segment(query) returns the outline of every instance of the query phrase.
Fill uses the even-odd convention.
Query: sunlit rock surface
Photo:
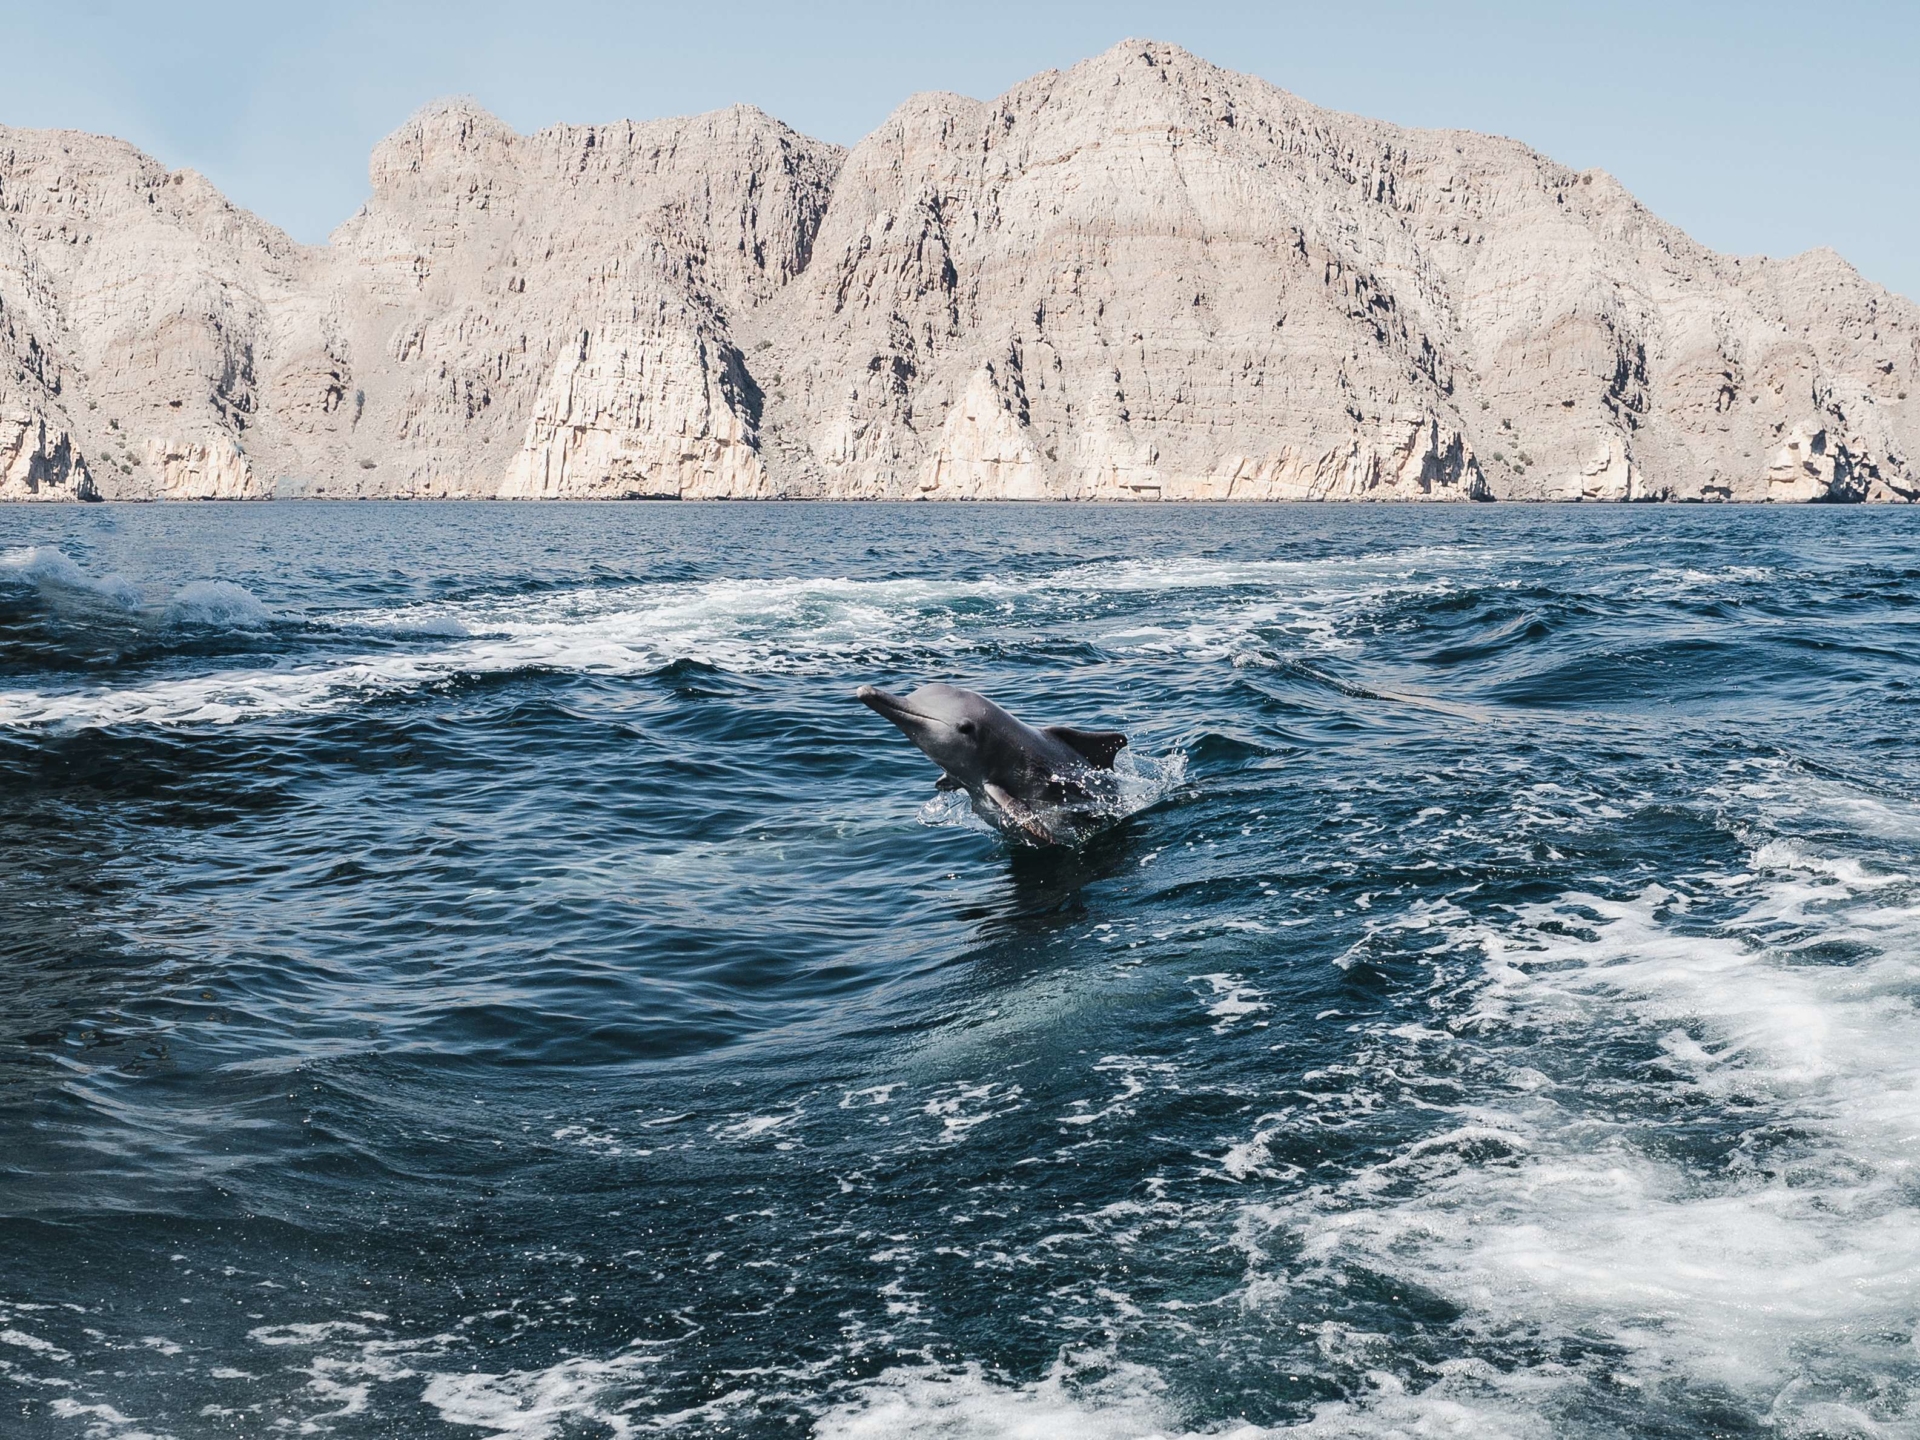
[[[523,137],[467,101],[432,104],[374,150],[369,202],[322,247],[302,246],[226,201],[195,173],[167,170],[117,140],[0,128],[0,498],[337,496],[562,498],[711,497],[1187,499],[1914,500],[1920,491],[1920,307],[1866,281],[1831,251],[1778,260],[1721,257],[1653,216],[1602,171],[1572,172],[1512,141],[1463,132],[1413,131],[1324,110],[1163,44],[1129,41],[1070,70],[1037,76],[991,102],[917,95],[850,153],[810,139],[745,106],[687,119],[554,128]]]

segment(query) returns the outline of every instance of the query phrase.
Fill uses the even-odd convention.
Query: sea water
[[[212,505],[10,508],[0,514],[0,1434],[28,1437],[353,1436],[1888,1436],[1920,1434],[1920,511],[1738,508]],[[1077,851],[1015,850],[932,789],[933,767],[851,693],[939,679],[981,688],[1025,719],[1124,729],[1131,815]]]

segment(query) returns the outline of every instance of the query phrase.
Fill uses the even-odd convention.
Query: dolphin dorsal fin
[[[1119,751],[1129,743],[1125,734],[1114,731],[1092,731],[1064,725],[1049,725],[1040,728],[1043,733],[1069,746],[1096,768],[1111,769]]]

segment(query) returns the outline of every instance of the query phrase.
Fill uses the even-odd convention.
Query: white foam
[[[1134,1113],[1134,1102],[1156,1084],[1171,1084],[1177,1068],[1167,1062],[1128,1056],[1110,1056],[1102,1058],[1093,1068],[1096,1074],[1119,1077],[1120,1087],[1096,1110],[1089,1101],[1075,1101],[1069,1110],[1057,1117],[1057,1123],[1065,1127],[1100,1127],[1116,1117],[1128,1117]]]
[[[643,1403],[635,1393],[650,1357],[630,1350],[607,1360],[573,1357],[542,1369],[504,1372],[438,1373],[429,1376],[420,1397],[448,1424],[472,1427],[525,1440],[542,1440],[577,1432],[580,1422],[590,1422],[616,1437],[634,1436],[638,1429],[628,1412]],[[615,1403],[609,1392],[624,1393],[628,1398]]]
[[[1526,1381],[1511,1382],[1480,1365],[1443,1366],[1439,1382],[1413,1394],[1391,1375],[1374,1371],[1363,1399],[1316,1405],[1312,1418],[1299,1424],[1270,1427],[1248,1424],[1189,1428],[1181,1422],[1154,1368],[1114,1362],[1104,1355],[1063,1359],[1040,1381],[1021,1384],[988,1376],[978,1364],[957,1368],[905,1366],[884,1372],[820,1418],[814,1431],[817,1440],[1202,1440],[1494,1440],[1552,1440],[1554,1430],[1498,1389],[1525,1390]],[[1102,1360],[1095,1381],[1082,1384],[1075,1372],[1090,1359]]]
[[[71,1355],[53,1343],[16,1328],[0,1329],[0,1343],[42,1354],[57,1361],[71,1360]]]
[[[1265,993],[1249,985],[1240,977],[1225,973],[1214,973],[1189,977],[1194,981],[1204,982],[1209,985],[1211,993],[1206,1013],[1215,1020],[1214,1033],[1223,1034],[1237,1022],[1270,1011],[1273,1007],[1267,1003]]]
[[[1160,756],[1138,754],[1130,748],[1122,751],[1112,767],[1119,783],[1112,797],[1096,814],[1102,822],[1116,822],[1148,808],[1178,791],[1185,782],[1188,759],[1184,751],[1172,751]],[[962,790],[937,792],[917,809],[918,823],[931,828],[963,828],[991,832],[994,828],[974,812],[970,795]]]
[[[1059,1369],[1040,1382],[1020,1385],[990,1380],[977,1364],[956,1370],[904,1366],[885,1373],[863,1388],[858,1396],[823,1415],[814,1429],[819,1440],[990,1440],[1145,1440],[1170,1434],[1166,1409],[1155,1394],[1151,1378],[1138,1376],[1128,1392],[1112,1386],[1104,1396],[1085,1399],[1070,1392]]]
[[[741,1142],[757,1139],[786,1126],[799,1117],[796,1111],[783,1114],[750,1116],[714,1129],[712,1133],[722,1140]]]
[[[951,1144],[966,1140],[974,1129],[995,1119],[1023,1108],[1026,1103],[1022,1086],[991,1082],[975,1084],[961,1082],[944,1087],[922,1105],[923,1114],[941,1121],[940,1143]]]
[[[1454,1332],[1476,1357],[1439,1365],[1439,1381],[1414,1388],[1373,1367],[1393,1353],[1393,1337],[1323,1334],[1323,1355],[1343,1376],[1368,1375],[1366,1392],[1260,1436],[1542,1436],[1562,1433],[1549,1418],[1586,1406],[1588,1385],[1651,1396],[1721,1391],[1783,1435],[1913,1434],[1901,1400],[1920,1371],[1914,1297],[1920,1290],[1920,1213],[1911,1202],[1920,1119],[1920,893],[1907,862],[1772,832],[1754,835],[1745,867],[1683,879],[1698,895],[1654,885],[1629,898],[1574,891],[1501,922],[1444,900],[1380,915],[1390,927],[1436,937],[1448,971],[1477,954],[1470,1006],[1444,1024],[1391,1024],[1365,1033],[1351,1073],[1313,1099],[1297,1090],[1223,1148],[1215,1174],[1234,1183],[1265,1182],[1239,1210],[1248,1268],[1237,1299],[1251,1313],[1296,1314],[1302,1291],[1344,1286],[1356,1270],[1446,1298],[1463,1312]],[[1181,1432],[1151,1383],[1128,1396],[1087,1392],[1057,1377],[1025,1386],[970,1371],[892,1371],[830,1416],[822,1434],[1166,1436]],[[1368,1167],[1324,1183],[1272,1157],[1275,1138],[1381,1107],[1379,1080],[1444,1121]],[[1774,770],[1743,791],[1746,808],[1801,817],[1815,834],[1857,817],[1866,836],[1906,835],[1904,827],[1835,782]],[[1409,1098],[1401,1082],[1418,1074],[1463,1096],[1451,1104]],[[1194,977],[1218,998],[1237,999],[1238,976],[1225,972]],[[1721,1136],[1687,1159],[1690,1128]],[[1061,1118],[1072,1127],[1094,1112],[1082,1102]],[[1652,1050],[1652,1068],[1621,1058]],[[1560,1360],[1563,1341],[1585,1358]]]
[[[137,586],[115,574],[97,578],[91,576],[56,547],[25,547],[0,552],[0,578],[11,578],[34,585],[53,597],[94,602],[129,611],[140,603],[141,594]]]
[[[1371,554],[1330,556],[1301,560],[1276,559],[1228,561],[1192,556],[1098,562],[1070,567],[1041,582],[1053,588],[1104,593],[1147,591],[1292,588],[1333,575],[1385,582],[1413,582],[1420,573],[1482,560],[1491,552],[1472,546],[1415,546]]]
[[[1775,573],[1771,567],[1728,565],[1716,570],[1704,571],[1691,568],[1665,567],[1634,574],[1632,578],[1640,592],[1647,597],[1669,599],[1704,591],[1743,589],[1771,579]]]
[[[1728,1386],[1766,1413],[1771,1398],[1825,1365],[1894,1382],[1915,1363],[1887,1338],[1912,1334],[1920,1270],[1920,1212],[1910,1202],[1920,1124],[1920,1053],[1913,1019],[1920,996],[1920,894],[1900,875],[1776,837],[1758,845],[1750,870],[1716,888],[1743,908],[1712,927],[1694,920],[1688,898],[1656,885],[1627,900],[1577,892],[1520,912],[1506,929],[1450,921],[1486,954],[1483,983],[1459,1042],[1424,1028],[1407,1043],[1448,1045],[1509,1069],[1509,1090],[1457,1107],[1454,1127],[1280,1210],[1273,1222],[1295,1234],[1307,1272],[1356,1265],[1445,1296],[1486,1333],[1603,1338],[1623,1353],[1613,1368],[1621,1383]],[[1657,1045],[1660,1063],[1639,1073],[1546,1077],[1530,1066],[1563,1047],[1577,1054]],[[1676,1160],[1666,1138],[1676,1118],[1738,1137],[1729,1159]],[[1813,938],[1858,947],[1853,964],[1803,964],[1795,948]],[[1788,1406],[1799,1420],[1846,1405],[1817,1387]]]
[[[271,612],[245,587],[227,580],[202,580],[183,586],[168,603],[165,616],[169,624],[227,628],[261,628],[271,621]]]
[[[298,711],[324,711],[358,699],[410,689],[444,677],[442,669],[398,656],[315,669],[238,669],[117,689],[51,693],[0,691],[0,724],[16,726],[78,726],[223,724]]]
[[[107,1403],[85,1404],[66,1397],[60,1397],[51,1402],[50,1411],[56,1418],[88,1421],[82,1433],[89,1440],[171,1440],[165,1433],[146,1429],[141,1421],[125,1415]]]
[[[743,674],[850,674],[891,667],[961,672],[983,636],[1008,627],[1022,634],[1075,632],[1122,653],[1171,653],[1193,658],[1271,658],[1267,634],[1278,629],[1306,648],[1341,649],[1348,620],[1393,594],[1448,586],[1447,579],[1409,578],[1407,555],[1228,565],[1195,558],[1073,567],[1050,575],[965,581],[780,578],[633,585],[344,611],[315,621],[341,630],[429,642],[401,651],[389,649],[323,665],[238,668],[111,688],[58,692],[0,691],[0,723],[14,726],[232,723],[293,712],[323,711],[375,696],[409,692],[454,678],[538,669],[615,676],[651,673],[680,660]],[[181,623],[259,626],[271,615],[254,597],[229,581],[202,581],[181,589],[167,613]],[[1199,606],[1161,606],[1152,626],[1132,632],[1109,624],[1100,597],[1225,591]],[[122,582],[91,582],[59,552],[10,551],[20,572],[119,595],[129,608],[139,596]]]
[[[304,1393],[325,1408],[299,1418],[300,1433],[319,1433],[332,1429],[329,1420],[382,1414],[388,1391],[415,1392],[445,1423],[524,1440],[545,1440],[578,1433],[584,1422],[598,1434],[630,1436],[642,1428],[653,1433],[668,1419],[648,1411],[643,1427],[631,1413],[647,1408],[646,1382],[659,1357],[640,1341],[606,1358],[570,1356],[546,1367],[499,1371],[453,1368],[448,1360],[467,1351],[470,1341],[461,1333],[474,1321],[499,1319],[512,1312],[502,1310],[467,1318],[447,1332],[416,1339],[393,1338],[352,1321],[322,1321],[258,1327],[248,1334],[256,1344],[307,1351]]]
[[[248,1332],[248,1339],[254,1343],[273,1347],[317,1345],[337,1338],[355,1338],[369,1336],[372,1332],[366,1325],[348,1321],[324,1321],[295,1323],[256,1327]]]

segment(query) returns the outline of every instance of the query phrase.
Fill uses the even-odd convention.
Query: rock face
[[[20,500],[98,499],[91,475],[74,452],[71,437],[63,430],[50,431],[44,414],[16,413],[0,415],[0,499]]]
[[[219,435],[210,440],[187,441],[154,437],[145,442],[146,473],[155,479],[159,499],[270,499],[271,492],[254,473],[246,455],[233,440]]]
[[[648,327],[620,326],[581,331],[577,345],[564,351],[537,401],[520,450],[513,458],[497,494],[502,498],[764,498],[771,494],[744,401],[745,381],[735,353],[692,326],[670,325]]]
[[[770,493],[758,440],[759,396],[733,337],[736,317],[769,300],[803,270],[841,154],[745,107],[685,120],[552,129],[524,139],[471,105],[442,104],[422,112],[374,152],[371,202],[332,237],[328,344],[309,361],[310,385],[340,385],[349,422],[316,425],[315,493],[512,495],[517,497],[756,496]]]
[[[0,129],[0,498],[348,496],[562,498],[1566,499],[1920,500],[1920,307],[1867,282],[1830,251],[1777,260],[1719,257],[1651,215],[1604,172],[1571,172],[1513,142],[1461,132],[1417,132],[1325,111],[1162,44],[1129,41],[1069,71],[1042,74],[989,104],[943,94],[915,97],[850,153],[809,139],[746,107],[685,119],[516,133],[467,102],[430,105],[374,151],[369,203],[322,247],[303,247],[222,199],[205,181],[96,136]]]

